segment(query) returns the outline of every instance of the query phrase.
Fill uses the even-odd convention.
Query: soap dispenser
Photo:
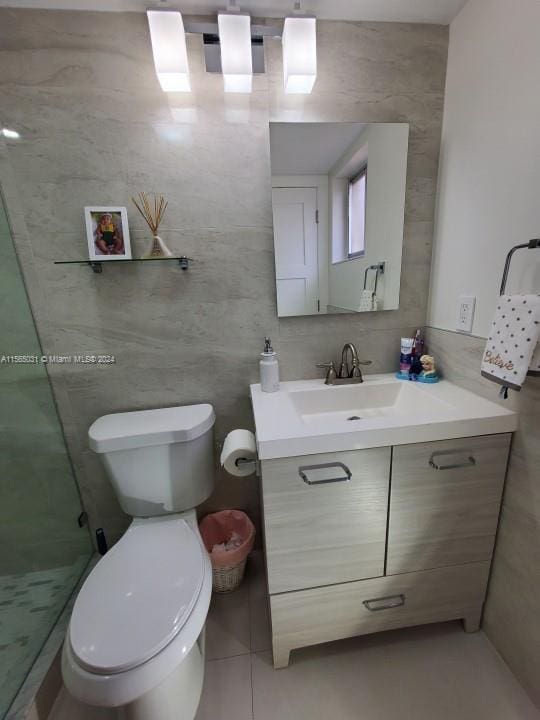
[[[265,341],[264,350],[261,354],[260,367],[260,372],[261,390],[264,392],[277,392],[279,389],[279,369],[277,356],[271,345],[271,339],[265,336]]]

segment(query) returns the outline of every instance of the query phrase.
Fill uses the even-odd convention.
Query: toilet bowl
[[[147,516],[134,518],[126,533],[97,564],[84,583],[75,602],[62,653],[62,673],[66,689],[84,704],[118,709],[118,717],[132,720],[193,720],[199,703],[204,675],[204,628],[211,596],[212,578],[210,561],[199,533],[195,511],[189,504],[196,497],[200,503],[210,493],[213,485],[212,429],[215,415],[210,405],[109,415],[96,421],[89,431],[91,448],[102,454],[122,507],[140,510],[144,508]]]

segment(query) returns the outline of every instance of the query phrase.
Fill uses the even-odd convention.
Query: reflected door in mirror
[[[291,316],[310,315],[318,312],[319,294],[318,269],[317,189],[312,187],[289,187],[285,188],[274,188],[272,192],[278,312],[279,317]]]

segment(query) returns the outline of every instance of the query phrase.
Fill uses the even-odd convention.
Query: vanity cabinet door
[[[269,588],[271,594],[338,583],[383,575],[389,486],[390,447],[262,461],[262,489]]]
[[[503,434],[400,446],[393,448],[387,562],[386,571],[388,575],[486,560],[491,560],[507,463],[511,434]]]

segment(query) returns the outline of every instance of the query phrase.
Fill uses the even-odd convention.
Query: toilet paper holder
[[[257,459],[253,458],[244,458],[240,457],[235,460],[235,465],[238,467],[246,467],[250,466],[251,471],[259,475],[259,463]]]
[[[229,432],[224,439],[220,456],[220,463],[224,470],[233,476],[240,477],[246,477],[255,473],[259,475],[259,468],[255,435],[249,430],[238,428]]]

